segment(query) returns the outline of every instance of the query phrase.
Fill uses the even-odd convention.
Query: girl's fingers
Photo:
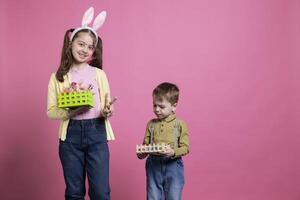
[[[117,99],[118,98],[113,97],[113,98],[110,102],[106,101],[105,104],[105,109],[109,110],[110,112],[111,108],[111,107],[113,104]]]
[[[118,99],[116,97],[113,97],[109,104],[111,105]]]

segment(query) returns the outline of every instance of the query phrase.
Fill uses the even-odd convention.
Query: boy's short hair
[[[179,96],[179,89],[175,84],[167,82],[164,82],[160,84],[153,90],[152,96],[158,98],[164,98],[173,105],[178,102]]]

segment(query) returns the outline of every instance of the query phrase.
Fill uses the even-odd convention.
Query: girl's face
[[[74,59],[77,64],[84,63],[88,62],[91,58],[92,57],[95,50],[95,44],[93,37],[91,37],[90,33],[84,32],[79,32],[76,38],[72,41],[71,48],[72,54]]]

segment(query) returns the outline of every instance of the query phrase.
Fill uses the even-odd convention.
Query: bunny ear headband
[[[106,11],[102,11],[102,12],[98,14],[93,23],[92,27],[89,27],[88,24],[90,24],[92,22],[94,14],[94,9],[95,8],[91,7],[84,13],[82,20],[82,22],[81,27],[76,28],[72,33],[70,37],[70,41],[72,41],[76,33],[82,30],[87,29],[91,31],[96,37],[96,45],[98,41],[98,35],[96,31],[102,26],[106,18]]]

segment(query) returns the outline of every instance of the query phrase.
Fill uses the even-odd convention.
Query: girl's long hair
[[[56,79],[61,82],[65,81],[64,80],[63,76],[67,74],[69,71],[71,67],[74,62],[74,58],[73,57],[71,48],[70,35],[74,30],[75,29],[70,29],[68,30],[67,30],[64,37],[64,41],[62,50],[61,57],[60,65],[56,73]],[[102,69],[102,41],[100,37],[98,37],[98,41],[93,55],[91,61],[89,61],[89,65]],[[73,41],[78,37],[78,33],[82,32],[86,32],[89,33],[96,43],[96,39],[95,36],[91,31],[87,29],[83,29],[75,34]]]

